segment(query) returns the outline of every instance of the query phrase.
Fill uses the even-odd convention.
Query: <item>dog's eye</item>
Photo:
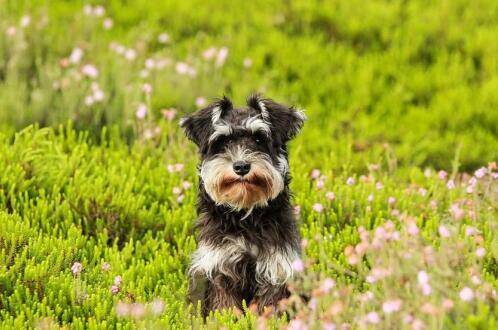
[[[264,135],[259,133],[257,133],[256,135],[255,133],[254,140],[257,144],[261,144],[265,143],[266,139]]]

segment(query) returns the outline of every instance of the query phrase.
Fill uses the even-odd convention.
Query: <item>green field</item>
[[[150,329],[226,328],[355,329],[361,328],[416,329],[490,329],[498,327],[498,51],[498,1],[408,1],[202,1],[28,1],[0,0],[0,328]],[[177,120],[223,94],[231,97],[236,105],[242,105],[247,95],[256,91],[281,102],[304,108],[308,119],[300,135],[290,145],[291,182],[304,246],[303,267],[292,283],[292,297],[281,303],[282,315],[257,315],[247,310],[244,316],[228,311],[214,313],[205,320],[186,302],[188,258],[196,246],[194,230],[198,159],[194,145],[185,138]]]

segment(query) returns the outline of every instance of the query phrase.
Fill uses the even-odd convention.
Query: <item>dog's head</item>
[[[234,108],[230,100],[226,98],[217,101],[189,116],[181,119],[181,125],[185,130],[187,135],[199,148],[202,162],[200,172],[202,183],[209,196],[219,205],[229,206],[235,210],[250,209],[254,207],[267,205],[268,201],[276,198],[285,187],[289,170],[286,144],[298,133],[306,118],[302,112],[256,95],[248,97],[247,107],[241,108]]]

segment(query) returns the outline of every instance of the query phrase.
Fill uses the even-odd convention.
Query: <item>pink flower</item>
[[[169,121],[173,120],[177,113],[177,110],[173,108],[169,108],[171,109],[165,109],[161,110],[162,113],[165,119],[167,119]]]
[[[464,216],[464,212],[459,206],[457,203],[453,203],[450,208],[450,212],[455,220],[461,220]]]
[[[73,49],[69,57],[69,61],[73,64],[78,64],[81,60],[84,54],[82,49],[77,47]]]
[[[454,303],[451,299],[447,299],[447,298],[443,300],[442,305],[443,309],[445,310],[449,310],[453,308],[454,304]]]
[[[380,322],[380,318],[378,314],[375,312],[369,312],[365,317],[365,321],[368,323],[374,324],[378,324]]]
[[[427,190],[423,188],[419,188],[418,193],[423,197],[425,197],[427,193]]]
[[[244,68],[250,68],[252,65],[252,60],[249,58],[244,58],[243,63]]]
[[[449,180],[446,185],[449,190],[451,190],[455,188],[455,184],[453,180]]]
[[[287,330],[308,330],[309,328],[307,324],[305,324],[302,320],[296,319],[294,319],[290,321],[288,325]]]
[[[152,85],[148,83],[144,83],[142,88],[143,92],[148,95],[152,93]]]
[[[299,205],[295,205],[293,208],[293,212],[295,215],[299,215],[301,211],[301,207]]]
[[[190,68],[188,64],[184,62],[178,62],[175,67],[176,72],[181,75],[184,75],[188,73]]]
[[[395,203],[396,203],[396,198],[391,196],[391,197],[388,198],[388,204],[391,205]]]
[[[108,30],[112,28],[113,26],[113,20],[110,18],[105,18],[103,22],[103,25],[104,29]]]
[[[104,16],[105,12],[105,10],[102,6],[98,5],[96,6],[95,6],[93,10],[93,14],[97,17],[100,17]]]
[[[355,179],[352,177],[348,177],[346,181],[346,184],[350,186],[354,185],[355,183]]]
[[[360,295],[359,298],[360,301],[362,302],[366,302],[372,300],[374,297],[373,293],[370,291],[366,291],[365,293]]]
[[[326,195],[325,195],[328,200],[333,201],[335,199],[335,195],[334,192],[327,192]]]
[[[375,184],[377,190],[381,190],[383,188],[383,184],[381,182],[377,182],[376,185]]]
[[[225,62],[228,55],[228,49],[227,47],[223,47],[219,49],[216,59],[215,64],[218,67],[222,67]]]
[[[417,236],[419,233],[419,229],[415,222],[410,221],[407,225],[407,231],[410,235],[415,236]]]
[[[470,226],[466,226],[465,233],[466,236],[470,236],[474,235],[479,231],[474,227]]]
[[[181,189],[180,188],[175,186],[172,190],[173,194],[178,195],[181,193]]]
[[[170,38],[169,34],[168,34],[164,32],[160,34],[159,34],[158,38],[158,42],[163,44],[167,44],[170,40]]]
[[[140,119],[144,119],[146,117],[148,110],[146,105],[142,103],[140,103],[137,108],[136,115],[137,118]]]
[[[130,305],[122,302],[118,302],[116,306],[116,313],[118,317],[123,317],[127,316],[130,312]]]
[[[471,301],[474,297],[474,292],[469,287],[465,287],[460,291],[459,296],[462,301]]]
[[[85,97],[84,101],[85,105],[90,106],[92,106],[95,102],[95,100],[93,96],[91,95],[89,95]]]
[[[311,177],[312,179],[316,179],[319,178],[319,177],[321,173],[319,169],[313,169],[311,172]]]
[[[389,314],[396,312],[400,310],[402,305],[402,301],[399,299],[395,299],[393,300],[389,300],[383,303],[382,307],[384,312],[384,313]]]
[[[203,97],[197,97],[195,102],[198,107],[201,107],[206,105],[206,99]]]
[[[130,314],[133,318],[138,319],[142,318],[145,314],[145,309],[143,305],[139,303],[133,303],[131,306]]]
[[[444,238],[447,238],[451,236],[451,234],[449,230],[443,225],[440,225],[438,229],[439,235]]]
[[[482,167],[477,170],[476,170],[474,174],[477,178],[481,178],[485,176],[487,172],[487,168],[486,167]]]
[[[119,286],[115,285],[112,285],[110,289],[110,292],[114,295],[118,294],[120,291],[120,290]]]
[[[426,283],[420,286],[421,288],[422,294],[426,296],[428,296],[432,293],[432,289],[430,285]]]
[[[87,64],[83,66],[81,70],[82,74],[92,79],[94,79],[98,77],[99,73],[98,69],[94,66],[90,64]]]
[[[321,213],[323,210],[324,209],[322,204],[320,203],[314,203],[312,207],[315,212]]]
[[[420,285],[427,284],[429,280],[429,275],[424,271],[419,271],[417,275],[417,280]]]
[[[146,69],[150,70],[154,69],[156,65],[155,60],[151,58],[147,58],[144,63]]]
[[[126,49],[124,52],[124,56],[128,61],[132,61],[136,58],[137,54],[135,50],[130,48],[131,49]]]
[[[177,202],[181,204],[183,201],[185,196],[182,194],[177,197]]]
[[[114,281],[114,285],[119,286],[122,284],[122,278],[119,274],[118,276],[115,276]]]
[[[17,28],[14,26],[9,26],[6,30],[6,32],[7,36],[12,37],[14,37],[15,36],[17,32]]]
[[[309,243],[307,239],[302,239],[301,242],[301,248],[305,249],[308,245],[308,243]]]
[[[324,186],[324,182],[321,178],[320,180],[317,180],[316,185],[317,185],[317,189],[322,189]]]
[[[104,262],[102,265],[102,270],[106,272],[110,270],[111,267],[109,263],[108,262]]]
[[[298,272],[302,272],[304,269],[304,264],[301,259],[297,259],[293,261],[291,265],[294,271]]]
[[[475,253],[478,258],[483,258],[485,256],[486,252],[485,248],[481,247],[480,247],[478,248],[477,248]]]
[[[320,287],[320,288],[323,292],[328,293],[335,285],[336,284],[334,280],[330,278],[326,278],[322,283]]]
[[[72,272],[74,276],[75,276],[79,275],[82,271],[83,267],[81,263],[80,262],[76,262],[72,264],[71,270]]]
[[[374,199],[374,195],[373,194],[369,194],[368,198],[367,196],[367,201],[370,202],[372,202]]]
[[[157,316],[163,313],[165,306],[165,302],[159,299],[155,299],[152,303],[151,306],[151,310],[153,314]]]
[[[93,10],[92,6],[88,4],[83,7],[83,11],[85,15],[89,16],[93,14]]]
[[[442,180],[446,179],[447,175],[448,175],[446,171],[442,170],[438,172],[438,177]]]
[[[205,60],[210,60],[215,57],[217,53],[217,49],[214,47],[209,47],[209,48],[203,51],[202,55]]]
[[[182,185],[183,189],[187,190],[191,188],[192,184],[188,181],[183,181]]]

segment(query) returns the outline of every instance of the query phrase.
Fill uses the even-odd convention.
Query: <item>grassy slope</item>
[[[390,297],[389,284],[367,285],[363,271],[348,264],[345,247],[359,242],[358,225],[371,230],[392,220],[402,233],[408,222],[415,220],[425,244],[437,248],[442,244],[436,230],[441,223],[448,225],[459,240],[468,243],[450,278],[440,279],[432,303],[439,304],[446,294],[458,302],[458,291],[470,282],[469,263],[496,288],[496,189],[482,182],[477,194],[465,194],[467,178],[461,181],[456,169],[471,170],[497,159],[497,107],[496,5],[493,1],[409,2],[335,2],[329,6],[303,1],[288,3],[247,2],[234,4],[228,1],[206,6],[190,2],[155,3],[142,1],[123,6],[112,0],[106,8],[114,20],[114,28],[105,32],[101,27],[102,20],[83,16],[82,4],[61,2],[47,7],[43,2],[10,2],[0,10],[0,29],[4,30],[26,12],[51,18],[48,25],[40,31],[33,24],[13,41],[3,34],[0,38],[0,118],[6,127],[0,139],[0,317],[3,326],[57,322],[97,328],[133,325],[134,320],[117,318],[115,311],[117,301],[149,302],[160,297],[166,304],[166,312],[142,325],[175,325],[180,329],[200,320],[190,317],[183,300],[186,292],[185,270],[195,243],[192,235],[195,189],[189,187],[181,204],[172,190],[186,180],[195,183],[195,152],[174,124],[160,119],[160,108],[174,106],[181,112],[193,111],[196,96],[212,97],[227,93],[240,103],[250,90],[263,90],[270,96],[306,107],[310,119],[302,133],[292,145],[291,162],[296,204],[301,206],[301,234],[308,240],[307,259],[315,262],[309,268],[336,279],[339,288],[351,284],[351,298],[370,288],[376,294],[376,304]],[[92,85],[88,79],[76,80],[78,68],[61,69],[58,62],[77,45],[85,51],[84,63],[94,63],[100,72],[97,80],[107,96],[104,103],[89,109],[82,104]],[[496,306],[487,301],[470,307],[457,303],[454,312],[439,314],[439,322],[475,326],[496,321]],[[172,66],[140,79],[144,60],[150,57],[186,61],[199,71],[194,79],[177,74]],[[12,131],[36,120],[52,126],[72,118],[76,127],[91,130],[85,137],[68,128],[56,134],[51,130],[28,129],[14,139]],[[220,69],[202,59],[201,53],[212,45],[229,47],[228,61]],[[138,49],[138,58],[130,63],[108,49],[111,40]],[[433,171],[429,179],[423,175],[424,166],[447,169],[458,185],[451,192]],[[164,134],[149,141],[140,139],[128,146],[120,136],[143,135],[147,127],[159,126]],[[138,102],[148,103],[152,114],[143,122],[133,118]],[[344,302],[346,312],[360,316],[379,305],[361,306]],[[313,168],[321,168],[326,186],[320,190],[308,175]],[[398,288],[407,294],[405,305],[423,303],[423,298],[405,287]],[[457,222],[447,210],[456,203],[465,210],[465,217]],[[467,223],[481,230],[482,239],[464,238]],[[106,129],[100,143],[92,142],[104,123],[117,123],[120,129]],[[157,44],[156,36],[166,30],[173,38],[170,47]],[[110,288],[116,275],[123,276],[121,291],[113,297]],[[142,84],[149,81],[155,90],[149,100],[141,91]],[[475,245],[485,247],[488,252],[484,260],[475,260]],[[75,278],[70,269],[74,262],[81,262],[84,270]],[[183,171],[170,173],[167,164],[185,163]],[[221,324],[234,324],[233,315],[216,316]],[[68,79],[68,87],[54,91],[52,83]],[[437,254],[441,260],[456,247],[448,246]],[[381,171],[368,171],[368,163],[380,163]],[[247,56],[253,60],[252,68],[244,69],[242,63]],[[313,210],[314,203],[322,203],[326,211],[319,213]],[[318,283],[316,279],[307,279],[305,292]],[[255,321],[253,316],[238,322],[241,327]],[[336,193],[334,202],[324,197],[327,190]],[[110,262],[111,271],[101,271],[103,262]],[[357,178],[353,186],[346,185],[347,176]],[[365,255],[366,264],[373,264],[373,256]],[[396,197],[395,205],[388,205],[388,197]],[[374,185],[380,180],[384,187],[379,191]],[[420,186],[429,192],[420,196]],[[328,313],[312,315],[315,320]],[[468,207],[469,200],[479,207]]]

